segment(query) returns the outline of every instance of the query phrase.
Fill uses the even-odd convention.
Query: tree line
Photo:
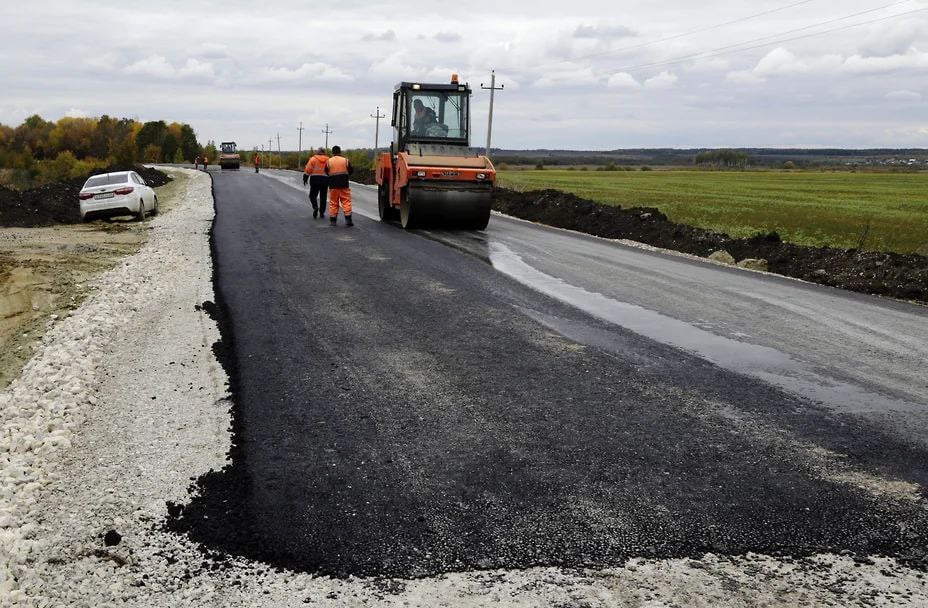
[[[743,168],[754,164],[753,158],[746,152],[740,150],[723,149],[719,150],[711,150],[698,153],[695,157],[695,165],[705,165],[722,168]]]
[[[50,122],[37,115],[32,115],[15,128],[0,124],[0,168],[7,170],[7,181],[25,183],[43,182],[84,175],[97,168],[116,166],[127,167],[139,162],[193,162],[194,158],[204,153],[204,147],[199,144],[192,126],[185,123],[158,121],[142,122],[127,118],[116,118],[105,115],[98,118],[66,117]]]

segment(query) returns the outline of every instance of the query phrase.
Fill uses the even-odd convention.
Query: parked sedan
[[[124,215],[133,215],[140,221],[144,220],[145,213],[157,214],[158,210],[157,195],[135,171],[122,171],[92,176],[86,181],[79,194],[80,216],[83,222],[94,218]]]

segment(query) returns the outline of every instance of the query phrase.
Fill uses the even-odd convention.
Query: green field
[[[755,171],[689,171],[685,170],[643,171],[526,170],[522,171],[500,171],[500,186],[520,190],[551,188],[571,192],[581,197],[624,207],[657,207],[673,221],[723,232],[735,237],[745,237],[761,232],[777,231],[785,241],[809,245],[820,245],[906,253],[915,252],[928,255],[928,173],[805,172]]]

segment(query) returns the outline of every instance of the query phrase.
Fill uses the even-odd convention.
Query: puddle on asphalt
[[[923,412],[925,406],[871,392],[852,384],[824,376],[805,364],[775,349],[719,336],[693,325],[642,307],[613,299],[569,284],[558,278],[545,274],[526,263],[520,256],[504,245],[491,242],[489,251],[491,263],[496,269],[529,287],[599,318],[651,339],[694,354],[728,370],[759,379],[782,389],[841,411],[860,414],[878,411]],[[560,331],[553,323],[550,328]]]

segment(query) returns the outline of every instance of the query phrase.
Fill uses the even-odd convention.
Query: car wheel
[[[159,209],[157,196],[155,196],[154,199],[154,205],[152,211],[151,210],[151,215],[156,215],[159,213]]]
[[[137,221],[141,222],[144,221],[145,215],[145,210],[144,201],[140,199],[139,206],[139,210],[136,216]]]

